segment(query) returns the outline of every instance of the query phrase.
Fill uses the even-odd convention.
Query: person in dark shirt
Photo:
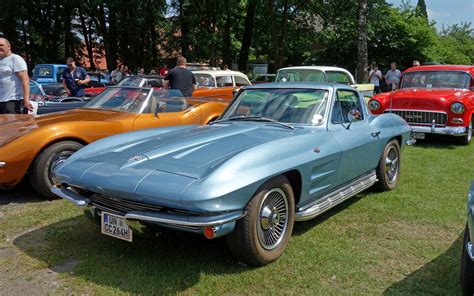
[[[84,69],[80,67],[76,67],[75,61],[71,58],[67,58],[66,61],[68,68],[64,70],[62,75],[64,88],[66,89],[68,96],[73,96],[78,97],[85,96],[85,90],[86,84],[90,82],[90,78],[87,73]]]
[[[183,57],[178,57],[176,67],[174,68],[165,76],[163,86],[164,89],[177,89],[181,91],[184,96],[188,97],[192,96],[192,92],[196,89],[196,81],[194,76],[191,71],[186,69],[186,59]]]

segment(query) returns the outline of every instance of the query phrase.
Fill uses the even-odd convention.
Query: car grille
[[[131,211],[149,211],[171,213],[177,214],[196,215],[196,213],[192,213],[184,210],[173,209],[161,206],[148,204],[140,202],[123,199],[118,199],[107,196],[100,194],[96,193],[88,197],[92,204],[98,208],[102,210],[110,211],[119,214],[124,214]]]
[[[442,125],[446,125],[448,117],[446,113],[438,112],[415,111],[409,110],[387,110],[383,113],[393,113],[398,115],[405,119],[406,122],[410,124],[431,125],[434,119],[437,126]]]

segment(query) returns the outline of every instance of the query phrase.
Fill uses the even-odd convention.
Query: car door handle
[[[371,133],[372,137],[378,137],[380,135],[381,131],[376,131],[378,132],[373,132]]]

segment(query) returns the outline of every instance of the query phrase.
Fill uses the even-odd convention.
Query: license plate
[[[425,139],[425,133],[421,133],[416,132],[412,133],[412,137],[415,139],[420,140]]]
[[[132,242],[132,231],[126,223],[123,217],[112,214],[106,212],[102,212],[101,221],[101,233],[107,235],[120,239]]]

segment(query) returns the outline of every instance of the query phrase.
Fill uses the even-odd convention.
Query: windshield
[[[239,117],[262,117],[280,122],[289,123],[318,125],[322,123],[326,113],[328,97],[329,92],[327,90],[315,89],[256,89],[254,90],[244,90],[234,101],[231,106],[221,118],[223,120]]]
[[[86,108],[101,109],[119,111],[134,113],[139,113],[151,90],[142,88],[115,87],[107,88],[89,102],[83,106]]]
[[[44,66],[36,66],[33,71],[33,76],[38,77],[52,77],[52,66],[46,66],[42,65]]]
[[[401,84],[401,88],[448,88],[465,89],[469,88],[470,79],[470,75],[467,73],[459,71],[418,71],[414,72],[410,72],[404,73]]]
[[[126,86],[141,87],[142,85],[143,78],[139,77],[126,77],[120,81],[117,85],[118,86]]]
[[[303,82],[307,81],[310,82],[326,82],[325,75],[322,71],[314,69],[282,69],[277,72],[276,82]]]
[[[211,75],[207,74],[194,74],[196,81],[198,87],[215,87],[215,83],[214,79]]]

